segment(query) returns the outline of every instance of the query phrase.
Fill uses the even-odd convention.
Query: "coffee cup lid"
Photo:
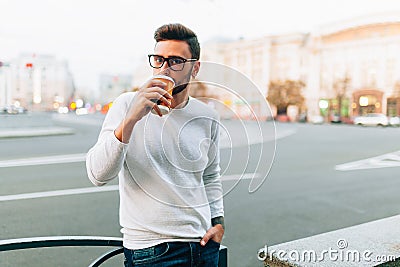
[[[174,83],[175,85],[175,83],[174,79],[168,76],[160,74],[156,74],[158,75],[154,75],[153,78],[157,78],[166,79]]]

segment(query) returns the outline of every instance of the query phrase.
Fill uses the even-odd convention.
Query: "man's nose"
[[[163,74],[169,76],[170,72],[171,71],[169,66],[166,60],[163,65],[160,69],[160,74]]]

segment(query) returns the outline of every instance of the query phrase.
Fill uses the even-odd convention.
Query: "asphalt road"
[[[223,186],[226,194],[224,198],[227,228],[223,244],[229,248],[229,266],[263,266],[257,259],[257,251],[266,244],[272,245],[395,215],[400,214],[399,173],[399,160],[393,152],[399,151],[400,128],[367,128],[343,125],[276,124],[276,133],[273,122],[263,122],[259,125],[234,121],[224,121],[225,133],[221,134],[221,157],[224,176]],[[5,239],[40,236],[67,235],[121,236],[118,221],[118,192],[114,191],[48,196],[45,192],[93,187],[87,178],[84,163],[80,158],[96,141],[102,117],[67,117],[55,120],[49,117],[49,124],[75,129],[75,134],[71,135],[0,139],[0,240]],[[52,248],[20,251],[0,252],[0,266],[86,266],[108,248]],[[38,164],[27,158],[74,154],[76,162],[65,162],[54,164]],[[17,199],[17,195],[42,191],[41,197]],[[251,185],[252,190],[260,186],[254,193],[249,193],[249,178],[254,172],[259,176]],[[117,257],[103,266],[122,266],[122,257]],[[26,166],[1,166],[11,160],[15,162],[25,162]],[[386,154],[386,156],[370,161],[350,163]],[[334,169],[341,164],[341,170]],[[116,180],[109,185],[117,185]]]

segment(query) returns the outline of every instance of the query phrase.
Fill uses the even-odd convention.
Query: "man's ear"
[[[193,79],[194,78],[197,76],[197,75],[199,71],[200,67],[200,62],[198,61],[197,60],[194,64],[191,75]]]

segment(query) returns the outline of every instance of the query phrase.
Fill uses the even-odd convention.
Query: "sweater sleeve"
[[[219,121],[213,121],[212,125],[211,142],[208,154],[209,162],[203,174],[203,179],[206,192],[210,208],[211,214],[211,218],[219,217],[220,216],[224,216],[223,199],[223,194],[222,185],[220,177],[220,164],[219,141]]]
[[[88,176],[90,180],[94,185],[99,186],[103,185],[117,177],[123,165],[128,145],[121,142],[115,136],[114,131],[125,117],[130,103],[134,93],[126,93],[119,96],[113,103],[106,116],[98,139],[96,143],[88,152],[86,158],[86,167]]]

